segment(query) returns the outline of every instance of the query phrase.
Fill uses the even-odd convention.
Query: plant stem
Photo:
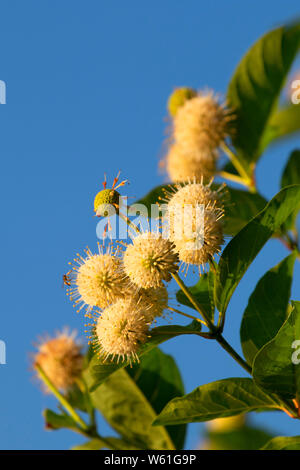
[[[249,187],[247,182],[242,178],[240,176],[229,173],[225,171],[219,171],[218,174],[223,178],[234,182],[244,186],[248,188]]]
[[[45,384],[50,390],[53,394],[58,400],[61,404],[68,412],[74,420],[80,427],[85,433],[88,429],[87,425],[77,413],[71,405],[63,395],[57,389],[49,378],[41,367],[37,364],[35,364],[35,367],[40,377]]]
[[[226,350],[236,362],[238,362],[247,372],[251,374],[252,370],[250,366],[244,360],[230,345],[225,339],[220,332],[218,327],[215,326],[207,315],[203,310],[191,293],[188,288],[176,272],[176,274],[171,274],[181,288],[182,290],[195,308],[203,317],[207,326],[214,337],[224,350]]]
[[[207,326],[205,322],[198,318],[191,315],[185,313],[179,310],[169,306],[166,308],[171,311],[175,312],[189,318],[194,320],[195,321],[199,322]]]
[[[231,346],[225,339],[222,335],[223,334],[219,334],[216,338],[217,342],[221,345],[221,347],[229,353],[233,359],[237,362],[250,374],[252,374],[252,368],[248,364]]]
[[[141,233],[141,230],[126,216],[120,212],[119,214],[118,214],[121,219],[125,222],[126,222],[129,227],[133,228],[137,233]]]
[[[206,325],[210,330],[213,333],[217,333],[217,329],[208,316],[203,310],[197,301],[190,292],[188,288],[183,281],[178,275],[177,273],[173,273],[172,276],[186,296],[198,312],[204,319]]]
[[[222,150],[226,153],[229,158],[241,177],[241,178],[244,183],[249,189],[252,192],[256,192],[256,189],[254,181],[251,178],[235,154],[227,145],[227,144],[223,143],[221,146]]]

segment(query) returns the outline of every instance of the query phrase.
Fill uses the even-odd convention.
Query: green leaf
[[[260,211],[264,208],[267,203],[266,199],[260,195],[251,193],[247,191],[240,190],[229,187],[226,187],[226,214],[224,220],[224,233],[231,236],[235,235],[240,230]],[[165,198],[164,190],[169,190],[174,186],[170,185],[162,185],[157,187],[151,191],[144,197],[137,202],[138,204],[142,204],[146,206],[150,217],[151,213],[151,205],[153,205]],[[218,189],[221,185],[212,185],[212,189]]]
[[[246,378],[231,378],[229,379],[221,380],[204,385],[197,388],[192,392],[180,398],[176,398],[169,402],[160,414],[154,423],[156,425],[173,425],[181,423],[198,422],[207,421],[218,418],[233,416],[239,414],[257,410],[263,408],[275,409],[279,408],[278,403],[263,392],[256,386],[252,379]]]
[[[294,185],[283,189],[269,202],[267,206],[246,225],[229,243],[224,250],[220,259],[215,284],[215,290],[216,306],[220,312],[225,312],[231,297],[240,280],[261,249],[271,236],[276,233],[299,204],[300,196],[300,185]]]
[[[270,392],[275,393],[284,398],[293,399],[300,396],[300,367],[295,362],[292,357],[295,352],[293,345],[294,341],[300,340],[300,302],[292,302],[293,309],[288,318],[279,331],[276,336],[259,351],[255,358],[253,368],[253,376],[257,385]]]
[[[93,392],[91,394],[94,405],[102,414],[110,425],[127,441],[141,449],[156,449],[160,450],[167,449],[174,449],[174,446],[167,431],[164,427],[152,428],[152,422],[158,416],[144,394],[133,379],[125,369],[120,369],[106,379],[104,383]]]
[[[113,437],[105,437],[105,442],[98,438],[93,439],[84,443],[85,444],[78,445],[72,448],[71,450],[99,450],[104,448],[108,448],[107,443],[111,445],[114,450],[142,450],[127,442],[126,440]]]
[[[300,436],[296,436],[292,437],[276,437],[270,440],[261,450],[300,450]]]
[[[191,293],[211,320],[213,321],[214,317],[214,290],[214,274],[212,270],[210,270],[209,273],[205,273],[201,275],[196,285],[189,287],[188,288]],[[176,298],[179,303],[194,309],[193,305],[182,290],[178,290],[176,294]]]
[[[244,313],[241,328],[241,340],[243,352],[247,361],[251,366],[257,352],[268,342],[275,336],[287,317],[294,265],[298,253],[294,252],[273,268],[268,271],[259,281],[249,299],[249,301]]]
[[[300,24],[294,24],[276,29],[266,34],[253,45],[243,58],[237,68],[229,85],[227,97],[229,106],[233,108],[236,116],[236,130],[233,141],[240,157],[246,166],[258,159],[264,132],[271,115],[277,104],[279,95],[293,61],[299,49],[300,41]]]
[[[103,441],[99,439],[93,439],[91,440],[86,442],[82,444],[72,447],[71,451],[72,450],[99,450],[106,447]]]
[[[72,417],[64,413],[62,414],[58,414],[49,409],[44,409],[43,414],[45,421],[45,425],[48,430],[56,430],[64,428],[70,429],[74,430],[78,432],[78,427]]]
[[[150,331],[150,337],[146,344],[142,346],[139,353],[139,357],[141,357],[145,354],[149,353],[153,348],[166,341],[179,335],[186,334],[196,334],[200,332],[201,328],[201,323],[194,321],[187,326],[175,325],[165,326],[154,328]],[[94,379],[94,383],[91,386],[91,391],[95,390],[102,382],[114,372],[129,365],[129,363],[115,360],[114,362],[104,362],[95,354],[90,363],[89,369]]]
[[[264,197],[257,193],[251,193],[247,191],[235,189],[228,187],[226,189],[226,193],[228,193],[228,201],[226,201],[224,223],[224,233],[230,236],[234,236],[255,216],[267,205],[267,201]]]
[[[283,187],[294,184],[300,184],[300,150],[296,150],[292,152],[284,169],[282,176],[281,183],[281,187]],[[296,225],[297,216],[300,208],[300,200],[298,206],[296,209],[290,216],[285,223],[283,228],[283,232],[285,231],[292,230]],[[300,112],[300,105],[299,110]]]
[[[79,388],[77,384],[74,384],[68,391],[66,395],[66,398],[73,408],[75,408],[84,412],[88,412],[87,402],[88,398]]]
[[[205,445],[206,443],[205,450],[257,450],[267,443],[271,438],[270,434],[261,429],[250,426],[243,426],[237,429],[224,431],[216,431],[208,432],[206,436]]]
[[[148,354],[142,356],[140,364],[137,364],[132,367],[127,367],[126,370],[131,377],[142,392],[156,413],[159,414],[165,405],[172,399],[184,395],[184,386],[177,366],[174,360],[171,356],[164,353],[159,349],[155,348]],[[176,449],[181,449],[184,444],[185,433],[186,429],[185,425],[171,426],[167,431],[175,445]]]
[[[300,184],[300,150],[296,150],[291,153],[291,154],[285,167],[282,176],[281,183],[281,187],[283,187],[295,184]],[[299,108],[300,110],[300,105]]]
[[[300,106],[292,104],[290,105],[286,105],[280,108],[272,114],[269,120],[265,131],[261,141],[259,153],[261,154],[265,149],[268,145],[280,139],[285,138],[296,132],[300,132]]]

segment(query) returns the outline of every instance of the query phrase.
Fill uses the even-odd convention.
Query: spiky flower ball
[[[156,287],[158,288],[140,289],[136,295],[137,303],[144,309],[144,313],[151,323],[156,317],[160,317],[168,306],[168,293],[166,287]]]
[[[203,266],[213,258],[215,254],[219,253],[221,246],[224,243],[222,218],[224,214],[222,192],[212,190],[210,185],[204,185],[203,182],[198,183],[195,181],[182,186],[178,185],[173,190],[173,192],[166,194],[168,202],[166,218],[165,219],[169,227],[169,236],[171,241],[173,241],[178,252],[180,261],[188,265],[194,265]]]
[[[76,341],[76,332],[69,334],[66,329],[65,331],[58,333],[56,337],[43,340],[38,346],[38,351],[34,357],[34,363],[40,366],[56,388],[62,391],[67,391],[75,382],[77,378],[81,375],[83,364],[82,346]]]
[[[83,307],[87,307],[87,312],[91,311],[93,307],[105,308],[110,304],[125,296],[128,290],[128,280],[122,269],[122,260],[118,257],[118,253],[109,248],[105,251],[98,243],[98,253],[94,254],[88,249],[85,250],[86,256],[85,258],[77,254],[78,257],[74,260],[75,264],[72,268],[72,273],[70,277],[71,281],[71,287],[68,291],[71,300],[75,300],[75,305],[79,306],[79,312]]]
[[[104,361],[114,359],[131,362],[138,361],[138,352],[141,345],[146,342],[148,337],[149,321],[140,304],[138,304],[130,298],[118,301],[104,310],[98,318],[94,327],[94,336],[93,341],[95,347]]]
[[[219,104],[218,101],[212,92],[205,94],[199,94],[195,97],[185,102],[183,106],[179,108],[174,118],[173,135],[175,141],[190,152],[194,149],[200,151],[212,149],[213,151],[223,143],[229,132],[229,123],[232,119],[232,115],[223,104]]]
[[[133,239],[133,243],[127,246],[123,260],[125,272],[132,282],[138,287],[143,288],[159,287],[163,286],[163,281],[171,281],[171,273],[177,272],[178,268],[178,255],[174,249],[174,245],[170,240],[163,238],[161,234],[149,231],[139,234]]]
[[[202,179],[208,180],[216,173],[216,165],[217,155],[215,151],[194,149],[190,151],[177,143],[175,143],[170,147],[165,159],[166,170],[171,182],[185,182],[193,178],[199,181]]]
[[[168,108],[169,114],[173,117],[175,116],[179,108],[184,105],[185,102],[190,99],[196,96],[197,92],[191,88],[186,87],[182,87],[180,88],[176,88],[172,94],[170,96],[168,100]]]

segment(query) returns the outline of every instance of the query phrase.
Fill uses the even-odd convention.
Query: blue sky
[[[156,169],[165,136],[166,99],[175,86],[208,87],[224,93],[234,68],[249,46],[266,31],[299,15],[299,1],[288,1],[208,2],[171,0],[146,2],[128,1],[28,1],[2,0],[1,5],[1,57],[0,78],[7,84],[7,104],[0,107],[1,201],[2,220],[1,239],[1,309],[0,338],[7,344],[7,365],[0,365],[0,448],[5,449],[63,449],[80,442],[81,438],[67,431],[47,432],[43,430],[42,409],[56,404],[52,398],[42,394],[32,378],[29,354],[36,336],[69,325],[83,334],[83,318],[76,315],[61,286],[61,277],[74,253],[88,245],[93,249],[96,245],[96,220],[93,216],[92,201],[102,182],[104,171],[112,179],[120,168],[131,183],[126,192],[131,196],[139,197],[164,180]],[[164,344],[163,350],[174,355],[181,370],[188,391],[203,383],[231,376],[244,376],[243,371],[212,342],[181,337]],[[225,332],[227,338],[239,349],[239,326],[248,297],[260,276],[288,254],[278,241],[270,241],[260,254],[243,279],[230,304]],[[272,197],[278,190],[281,172],[289,152],[300,144],[297,137],[268,151],[258,165],[258,184],[265,196]],[[253,420],[283,435],[299,434],[299,425],[284,415],[270,413],[254,416]],[[190,427],[186,446],[190,448],[197,444],[202,427],[196,424]],[[295,269],[293,296],[299,300],[300,267],[299,262]],[[196,361],[197,371],[192,370]]]

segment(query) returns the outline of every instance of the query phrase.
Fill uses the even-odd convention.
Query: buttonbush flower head
[[[146,314],[144,314],[142,306],[131,298],[123,300],[119,300],[112,305],[103,310],[96,321],[95,325],[91,325],[93,333],[89,338],[92,342],[96,351],[104,361],[109,360],[113,361],[116,357],[117,362],[126,360],[131,363],[139,360],[138,353],[140,346],[148,339],[149,321]]]
[[[197,149],[201,151],[210,149],[214,150],[222,144],[229,133],[229,124],[232,119],[232,113],[226,108],[224,104],[220,104],[212,92],[202,93],[191,99],[186,101],[178,110],[174,118],[173,127],[173,134],[174,140],[182,146],[190,151]]]
[[[171,281],[171,273],[177,272],[178,268],[178,255],[174,250],[174,245],[170,240],[166,239],[159,233],[148,231],[149,232],[140,233],[133,238],[133,243],[128,245],[124,253],[123,261],[125,272],[129,278],[137,287],[144,288],[159,287],[163,286],[163,281]]]
[[[71,283],[71,288],[67,291],[71,300],[75,302],[75,306],[79,306],[79,311],[86,306],[88,314],[94,307],[104,308],[115,301],[125,296],[128,286],[128,281],[122,269],[122,262],[118,255],[118,251],[114,251],[110,246],[104,252],[104,248],[98,244],[98,253],[94,254],[88,248],[85,250],[86,256],[85,258],[78,254],[74,261],[70,277]]]
[[[224,204],[224,185],[222,185],[216,190],[212,189],[213,178],[208,184],[205,185],[201,177],[199,183],[195,177],[188,180],[188,182],[170,186],[170,190],[165,190],[165,200],[168,204],[168,210],[169,214],[174,213],[178,208],[182,208],[189,204],[195,207],[200,204],[213,207],[223,208]]]
[[[144,314],[149,320],[151,323],[156,317],[160,317],[168,306],[168,293],[166,287],[157,287],[159,288],[140,289],[136,295],[137,301],[141,306],[144,310]]]
[[[34,357],[34,363],[40,366],[56,388],[62,391],[67,391],[75,382],[77,378],[81,375],[83,364],[83,360],[82,347],[76,339],[76,332],[69,333],[66,329],[65,331],[59,333],[53,338],[47,338],[41,341],[39,345],[37,345],[38,351]],[[44,391],[48,393],[48,388]]]
[[[166,193],[168,204],[165,220],[168,224],[170,240],[174,242],[176,251],[178,252],[180,261],[188,266],[191,265],[198,265],[199,269],[212,259],[214,255],[220,252],[220,248],[224,241],[223,236],[223,229],[222,218],[224,214],[222,195],[220,190],[216,191],[212,190],[210,185],[204,185],[203,182],[198,183],[194,181],[182,186],[178,185],[173,188],[173,193]]]
[[[167,173],[171,182],[185,182],[194,177],[198,182],[203,179],[208,180],[215,174],[216,168],[217,152],[209,149],[200,150],[195,148],[191,150],[188,150],[180,144],[176,143],[171,145],[165,159],[165,164]]]
[[[174,117],[176,114],[179,108],[188,100],[196,96],[198,94],[197,93],[194,89],[186,87],[182,87],[180,88],[176,88],[172,94],[170,96],[168,100],[168,109],[170,116]]]

